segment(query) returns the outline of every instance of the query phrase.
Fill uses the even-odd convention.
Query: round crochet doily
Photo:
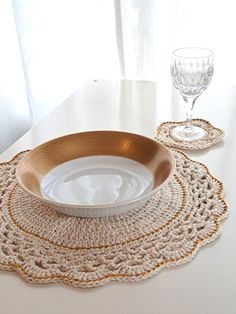
[[[205,137],[199,140],[191,142],[179,141],[171,137],[171,131],[174,127],[184,125],[186,124],[186,121],[178,121],[180,122],[173,121],[163,122],[157,129],[156,133],[155,138],[162,143],[170,147],[173,147],[179,149],[194,150],[198,150],[207,148],[223,140],[224,135],[224,131],[220,129],[213,126],[209,121],[202,119],[192,119],[193,125],[198,126],[204,129],[208,133]]]
[[[203,165],[190,159],[182,153],[173,150],[177,165],[176,173],[172,180],[149,201],[142,207],[131,211],[127,214],[105,218],[78,218],[61,214],[23,192],[16,182],[15,175],[16,166],[26,152],[17,155],[11,162],[0,164],[0,269],[15,270],[27,281],[35,283],[53,283],[60,282],[69,284],[76,287],[93,287],[104,284],[112,280],[121,280],[132,281],[145,279],[155,274],[163,267],[181,264],[190,260],[201,246],[213,240],[219,233],[221,219],[226,216],[227,207],[222,195],[223,191],[222,184],[210,174],[207,168]]]

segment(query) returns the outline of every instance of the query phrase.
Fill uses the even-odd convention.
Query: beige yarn
[[[177,170],[173,179],[149,201],[142,207],[123,215],[105,218],[79,218],[62,215],[23,192],[16,182],[15,177],[15,169],[19,161],[26,153],[21,153],[11,161],[0,165],[0,269],[14,270],[21,274],[27,281],[35,283],[49,283],[62,282],[78,287],[93,287],[104,284],[112,280],[126,280],[131,281],[145,279],[153,275],[163,267],[181,264],[191,259],[201,245],[211,241],[219,234],[220,220],[227,215],[227,207],[222,197],[223,189],[222,184],[216,179],[212,177],[205,166],[190,159],[182,153],[173,150],[177,165]]]
[[[202,139],[196,141],[190,142],[179,141],[172,138],[170,134],[171,129],[177,126],[185,125],[187,121],[182,121],[176,122],[172,121],[164,122],[158,127],[156,133],[155,138],[162,143],[168,146],[173,147],[178,149],[195,150],[204,149],[209,147],[223,140],[224,135],[224,131],[220,129],[214,127],[209,121],[202,119],[192,119],[193,125],[203,128],[207,132],[207,136]]]

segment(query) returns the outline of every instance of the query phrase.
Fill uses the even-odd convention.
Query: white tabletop
[[[86,290],[73,288],[65,285],[52,285],[34,286],[27,283],[13,272],[0,271],[0,313],[7,314],[49,314],[71,313],[90,314],[94,313],[113,314],[140,313],[157,314],[236,314],[236,198],[235,187],[236,169],[235,165],[236,157],[236,87],[219,88],[211,86],[197,101],[194,116],[207,119],[216,126],[225,130],[226,134],[224,142],[203,151],[188,153],[190,157],[206,164],[213,175],[217,177],[225,184],[225,195],[229,208],[229,218],[222,222],[222,234],[218,239],[200,250],[192,261],[181,266],[164,269],[150,279],[135,283],[128,283],[116,282],[100,287]],[[180,102],[175,91],[162,87],[157,87],[155,82],[107,80],[90,80],[60,106],[8,149],[0,157],[0,161],[8,160],[20,151],[32,148],[49,139],[71,133],[90,130],[109,129],[129,131],[152,137],[158,124],[166,120],[179,120],[184,119],[184,107]]]

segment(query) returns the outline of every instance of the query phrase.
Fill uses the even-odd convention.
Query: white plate
[[[144,166],[140,163],[130,159],[122,157],[110,156],[90,156],[68,161],[54,168],[45,175],[42,180],[40,186],[41,193],[43,197],[54,202],[72,205],[80,204],[81,205],[106,205],[124,202],[140,197],[152,190],[154,181],[152,173]]]

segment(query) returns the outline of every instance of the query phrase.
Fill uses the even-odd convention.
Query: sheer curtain
[[[125,76],[130,77],[137,77],[145,79],[153,79],[162,82],[169,79],[169,67],[170,57],[172,50],[179,47],[194,46],[204,47],[212,49],[215,54],[215,70],[213,82],[217,84],[236,84],[236,73],[234,69],[236,68],[236,44],[234,38],[235,37],[236,21],[235,16],[236,4],[235,0],[197,0],[129,0],[114,1],[119,4],[118,7],[120,14],[120,23],[122,34],[118,36],[123,38],[123,56],[119,59],[124,61],[123,67]]]
[[[36,123],[88,79],[100,77],[121,77],[134,79],[153,80],[157,82],[160,93],[166,93],[166,85],[170,84],[169,69],[170,54],[174,48],[182,46],[200,46],[212,48],[215,53],[215,70],[213,84],[236,84],[236,57],[236,46],[234,38],[234,30],[236,26],[234,15],[236,4],[234,0],[217,1],[213,0],[90,0],[83,1],[77,0],[11,0],[0,0],[0,34],[2,42],[0,53],[0,134],[5,134],[0,141],[0,150],[2,150],[28,129],[30,125]]]
[[[118,59],[116,51],[115,24],[115,15],[113,1],[109,0],[88,0],[84,1],[70,0],[13,0],[13,5],[17,30],[27,82],[28,92],[30,96],[34,122],[35,123],[64,99],[79,87],[81,83],[92,76],[106,76],[118,74]]]
[[[30,127],[31,123],[30,110],[29,110],[22,65],[21,62],[21,57],[15,26],[14,15],[13,17],[11,2],[8,0],[2,0],[0,3],[0,42],[1,40],[0,49],[0,152],[9,146],[9,144],[13,142]]]

